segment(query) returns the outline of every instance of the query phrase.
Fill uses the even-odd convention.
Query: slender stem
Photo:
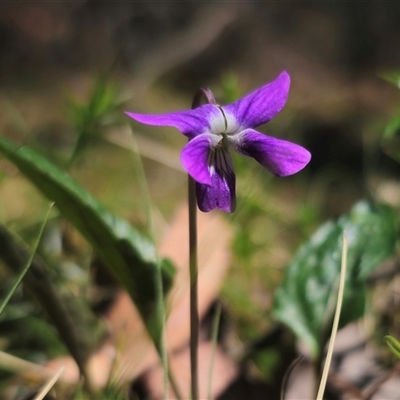
[[[192,400],[196,400],[199,398],[198,387],[198,349],[199,327],[198,304],[198,278],[197,255],[197,208],[195,188],[195,181],[189,175],[188,180],[189,226],[189,257],[190,279],[190,350],[191,372],[191,390]]]
[[[166,321],[165,296],[162,278],[161,264],[161,260],[157,252],[157,264],[156,281],[157,295],[156,302],[158,321],[161,327],[160,338],[160,342],[156,344],[157,349],[163,370],[164,399],[168,397],[168,379],[177,400],[182,400],[183,398],[180,392],[177,382],[171,369],[168,357],[168,350],[166,338]],[[139,180],[142,192],[144,195],[146,206],[146,218],[148,226],[147,229],[154,243],[156,243],[156,233],[151,201],[142,161],[137,148],[136,142],[133,138],[132,143],[132,152],[135,158],[136,166],[139,171]]]
[[[191,375],[191,394],[192,400],[199,400],[198,374],[198,353],[199,331],[198,296],[198,269],[197,226],[197,212],[196,189],[196,183],[192,177],[188,176],[188,201],[189,223],[189,257],[190,279],[190,353]],[[209,88],[200,88],[195,95],[192,104],[192,110],[200,106],[204,97],[208,104],[216,104],[214,96],[212,92]]]
[[[51,203],[47,213],[44,221],[40,229],[39,234],[30,256],[25,265],[23,269],[19,275],[12,288],[7,295],[3,302],[0,306],[0,315],[1,315],[9,301],[24,278],[30,267],[40,243],[44,230],[50,215],[51,210],[54,204],[55,203]]]

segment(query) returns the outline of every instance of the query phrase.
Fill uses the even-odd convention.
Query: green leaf
[[[60,211],[90,243],[105,263],[131,296],[141,315],[148,331],[158,349],[161,342],[159,336],[161,331],[160,318],[156,311],[157,287],[157,267],[162,269],[164,287],[164,294],[171,287],[174,269],[171,263],[165,259],[159,260],[156,250],[152,242],[145,237],[126,221],[111,214],[100,205],[84,188],[79,185],[69,176],[36,152],[27,147],[18,147],[8,139],[0,138],[0,150],[46,197],[55,202],[56,206]]]
[[[397,234],[396,229],[394,212],[389,207],[381,205],[375,205],[362,201],[355,206],[347,216],[342,216],[337,222],[328,222],[321,226],[313,235],[298,251],[288,268],[283,284],[276,294],[273,312],[276,318],[289,326],[310,348],[314,356],[318,357],[327,337],[329,327],[332,321],[340,271],[342,234],[346,236],[348,242],[346,287],[344,295],[340,326],[361,317],[364,313],[366,292],[365,285],[366,278],[381,262],[394,254]]]

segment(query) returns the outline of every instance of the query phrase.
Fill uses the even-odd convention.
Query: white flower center
[[[215,106],[218,108],[219,112],[214,115],[210,122],[210,133],[215,135],[224,137],[234,135],[238,132],[239,127],[235,117],[230,114],[225,112],[221,106]]]

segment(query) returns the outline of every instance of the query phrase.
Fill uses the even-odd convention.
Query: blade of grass
[[[343,236],[342,243],[342,252],[341,265],[340,280],[338,294],[337,303],[334,316],[331,335],[330,339],[325,363],[319,387],[317,394],[316,400],[323,400],[323,395],[325,390],[327,379],[332,357],[334,345],[338,329],[339,321],[341,310],[343,298],[345,283],[347,260],[347,241],[344,234]]]
[[[4,352],[0,351],[0,369],[8,372],[23,375],[27,374],[32,376],[38,379],[48,379],[51,375],[53,371],[47,368],[29,361],[24,360],[20,358]]]
[[[52,378],[47,382],[46,383],[40,391],[34,398],[34,400],[41,400],[45,397],[55,384],[60,377],[63,372],[64,372],[65,368],[64,366],[63,366],[58,369]]]
[[[33,149],[25,146],[18,146],[14,143],[4,138],[0,138],[0,150],[20,171],[28,179],[47,197],[55,202],[62,215],[68,219],[93,247],[113,275],[124,287],[137,307],[151,338],[157,346],[161,342],[159,337],[161,330],[158,321],[156,310],[157,305],[156,300],[157,295],[156,278],[158,268],[156,264],[156,250],[154,244],[144,235],[126,220],[112,214],[102,207],[92,195],[67,174]],[[174,267],[168,259],[161,259],[164,288],[165,293],[171,284],[174,273]]]
[[[34,257],[31,261],[31,267],[26,271],[24,282],[24,286],[27,290],[40,305],[56,329],[60,338],[67,348],[74,359],[79,368],[80,372],[84,378],[84,385],[89,398],[96,398],[86,367],[86,363],[96,343],[94,332],[90,332],[90,336],[91,342],[89,342],[89,334],[82,330],[78,332],[82,328],[83,320],[79,319],[82,324],[77,324],[78,317],[67,309],[66,302],[67,297],[61,295],[47,272],[46,267],[40,259]],[[20,245],[9,231],[0,225],[0,257],[9,268],[12,271],[18,274],[23,270],[30,257],[23,246]],[[79,313],[85,313],[88,317],[90,311],[86,308],[85,304],[81,302]],[[96,318],[95,322],[100,326]],[[67,307],[71,307],[70,303]]]
[[[164,293],[161,269],[160,257],[158,256],[158,252],[156,252],[156,262],[157,270],[155,278],[156,278],[156,315],[161,331],[159,338],[159,342],[157,345],[164,374],[163,384],[164,390],[164,398],[165,400],[168,392],[168,382],[169,370],[165,331],[166,319],[166,312],[164,302]],[[145,199],[146,219],[148,226],[148,231],[153,242],[156,243],[156,237],[154,220],[152,211],[150,195],[141,158],[138,152],[137,146],[132,133],[132,152],[138,171],[140,187]]]
[[[157,141],[157,140],[135,134],[135,146],[136,150],[140,156],[161,164],[181,173],[185,172],[179,161],[179,152],[173,148]],[[106,137],[109,142],[122,148],[132,151],[132,129],[119,129],[114,132],[110,131]]]
[[[157,345],[164,374],[163,384],[164,390],[164,398],[167,399],[168,389],[168,380],[178,400],[183,399],[169,364],[166,339],[166,319],[167,319],[164,301],[164,291],[162,275],[161,260],[157,251],[156,254],[156,260],[157,272],[156,276],[157,302],[156,308],[157,318],[162,331],[160,335],[160,343]],[[157,241],[156,232],[151,199],[144,168],[141,156],[138,150],[136,139],[132,131],[129,149],[130,149],[134,157],[134,161],[138,172],[139,184],[144,197],[146,215],[147,229],[150,237],[155,244]]]
[[[32,263],[34,256],[35,255],[41,239],[52,208],[55,203],[51,203],[39,232],[37,240],[29,258],[25,266],[17,278],[10,291],[5,298],[0,306],[0,315],[1,315],[14,293],[24,278],[30,267]]]

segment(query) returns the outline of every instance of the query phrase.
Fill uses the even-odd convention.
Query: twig
[[[336,373],[330,370],[328,380],[329,378],[329,383],[331,384],[337,389],[348,394],[350,394],[352,399],[364,399],[364,397],[362,393],[359,389],[343,378],[343,377]]]
[[[397,363],[395,367],[390,371],[385,374],[376,380],[371,387],[364,392],[363,400],[370,400],[372,397],[379,389],[382,385],[384,383],[388,380],[393,376],[400,372],[400,363]]]

